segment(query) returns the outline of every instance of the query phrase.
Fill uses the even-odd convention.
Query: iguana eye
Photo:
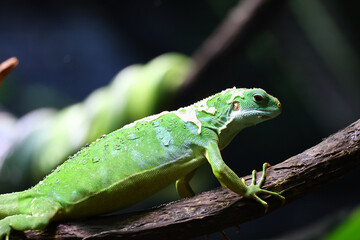
[[[263,96],[259,94],[255,94],[253,97],[253,99],[257,102],[261,102],[263,100]]]
[[[233,104],[233,110],[235,111],[239,111],[241,107],[239,102],[238,101],[234,101]]]

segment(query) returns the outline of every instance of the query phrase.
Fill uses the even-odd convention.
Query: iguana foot
[[[275,192],[269,191],[261,188],[265,180],[266,174],[266,168],[270,166],[270,164],[266,163],[263,164],[263,169],[262,176],[258,184],[256,184],[256,170],[252,170],[252,182],[248,187],[245,197],[250,198],[252,198],[264,206],[265,210],[266,213],[268,209],[268,203],[263,200],[259,197],[256,195],[260,193],[265,193],[273,196],[276,197],[281,200],[283,205],[285,202],[285,197]],[[244,179],[241,180],[245,183]]]
[[[12,229],[11,228],[9,225],[8,220],[7,222],[4,218],[3,220],[0,220],[0,240],[5,238],[7,240],[9,240],[10,233]]]

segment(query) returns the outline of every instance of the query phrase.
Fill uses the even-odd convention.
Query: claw
[[[253,170],[252,173],[252,183],[250,184],[255,185],[256,183],[256,175],[257,171],[255,170]]]
[[[243,178],[241,178],[242,183],[246,185],[245,179]]]
[[[268,163],[264,163],[263,165],[263,169],[262,176],[260,180],[258,185],[260,186],[258,187],[262,186],[263,182],[264,183],[266,176],[266,171],[267,167],[268,167],[272,166]]]
[[[247,196],[252,198],[261,204],[262,204],[265,209],[265,214],[268,210],[268,206],[267,202],[263,200],[259,197],[256,195],[259,193],[265,193],[273,196],[276,197],[281,200],[282,204],[286,203],[285,202],[285,197],[284,197],[278,193],[263,189],[261,189],[261,187],[263,184],[265,180],[266,176],[266,168],[270,166],[270,164],[268,163],[264,163],[263,166],[263,171],[262,176],[258,184],[256,184],[256,170],[253,170],[252,173],[252,181],[250,186],[248,186],[249,195]],[[241,180],[244,182],[244,179]]]
[[[265,168],[272,166],[270,164],[266,162],[266,163],[263,164],[263,170],[267,169]]]
[[[273,196],[279,199],[280,200],[281,200],[283,206],[286,202],[285,196],[284,198],[281,194],[275,192],[263,189],[261,189],[261,193],[265,193]]]
[[[268,205],[267,202],[263,200],[258,196],[257,197],[256,193],[253,193],[252,196],[252,198],[262,205],[263,205],[264,209],[265,207],[265,211],[266,213],[268,209]]]

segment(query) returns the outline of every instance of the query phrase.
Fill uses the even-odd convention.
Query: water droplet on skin
[[[165,137],[162,141],[162,142],[164,145],[165,146],[169,146],[171,139],[170,137]]]
[[[128,139],[133,140],[139,138],[139,136],[138,136],[134,133],[132,133],[127,136]]]
[[[119,150],[115,150],[111,152],[112,156],[113,157],[117,157],[115,156],[119,155]]]

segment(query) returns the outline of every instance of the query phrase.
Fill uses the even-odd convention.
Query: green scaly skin
[[[277,193],[261,189],[262,184],[265,178],[265,170],[268,164],[263,164],[263,175],[259,183],[255,185],[255,171],[253,171],[253,180],[251,185],[247,186],[244,180],[239,178],[223,161],[220,152],[242,129],[259,123],[277,116],[281,111],[281,105],[279,101],[261,89],[240,89],[232,88],[221,92],[187,107],[170,112],[164,112],[137,121],[98,139],[75,154],[42,181],[30,189],[22,192],[0,195],[0,239],[7,238],[13,229],[22,231],[45,228],[50,221],[75,218],[106,213],[128,207],[148,197],[171,183],[176,181],[176,188],[181,198],[195,196],[189,183],[197,168],[207,161],[211,165],[213,173],[222,185],[247,198],[252,198],[261,203],[267,210],[268,204],[256,195],[260,193],[266,193],[275,196],[284,201],[284,197]]]

